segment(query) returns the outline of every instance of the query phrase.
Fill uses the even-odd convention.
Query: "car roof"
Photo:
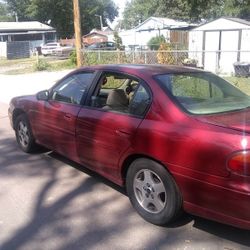
[[[80,68],[78,71],[89,70],[95,70],[114,71],[134,74],[137,75],[148,75],[154,76],[152,75],[170,74],[187,73],[191,73],[206,72],[200,69],[182,66],[168,65],[163,65],[157,64],[153,65],[143,64],[111,64],[109,65],[98,65]]]

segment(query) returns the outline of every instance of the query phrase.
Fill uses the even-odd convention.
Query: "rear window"
[[[50,43],[46,44],[46,46],[57,46],[59,44],[53,43]]]
[[[244,93],[239,90],[223,79],[211,73],[201,72],[195,73],[169,74],[155,76],[162,88],[176,100],[177,104],[181,106],[185,110],[190,113],[195,114],[212,114],[224,112],[228,112],[237,110],[244,109],[250,106],[250,98]]]

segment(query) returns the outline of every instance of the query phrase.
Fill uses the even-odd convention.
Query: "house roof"
[[[85,35],[83,37],[97,36],[107,37],[107,35],[100,32],[95,32],[97,31],[93,32],[92,32]]]
[[[45,24],[41,23],[37,21],[28,21],[26,22],[0,22],[0,31],[36,31],[34,30],[44,31],[55,30],[54,28]]]
[[[182,21],[180,21],[168,18],[154,17],[150,17],[140,24],[133,29],[137,30],[141,30],[142,26],[146,24],[148,22],[152,20],[156,23],[158,23],[157,28],[163,28],[174,29],[172,28],[191,27],[197,26],[196,24],[192,24]]]
[[[92,29],[89,33],[83,36],[84,37],[90,36],[93,35],[98,35],[107,37],[109,35],[113,34],[113,31],[111,30],[102,31],[97,29]]]
[[[250,22],[246,20],[238,18],[228,17],[222,17],[224,18],[228,20],[229,20],[243,24],[250,26]]]
[[[250,26],[250,22],[246,20],[238,18],[228,17],[221,17],[204,23],[203,23],[197,27],[194,28],[194,30],[198,30],[202,27],[204,30],[204,26],[211,24],[214,22],[215,22],[222,19],[237,23],[241,25],[243,25]],[[220,28],[221,27],[217,27],[218,31]]]

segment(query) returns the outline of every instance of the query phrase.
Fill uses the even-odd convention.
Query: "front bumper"
[[[10,103],[10,105],[8,109],[8,115],[11,127],[14,129],[13,116],[14,107],[12,103]]]

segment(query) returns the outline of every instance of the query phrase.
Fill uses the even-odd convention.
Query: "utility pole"
[[[74,20],[75,38],[76,53],[77,57],[77,67],[81,67],[83,63],[83,54],[81,50],[82,50],[82,44],[81,29],[80,12],[79,4],[79,0],[73,0],[74,14]]]
[[[103,32],[103,27],[102,16],[100,15],[95,14],[96,17],[99,17],[100,21],[101,32],[102,30]]]

